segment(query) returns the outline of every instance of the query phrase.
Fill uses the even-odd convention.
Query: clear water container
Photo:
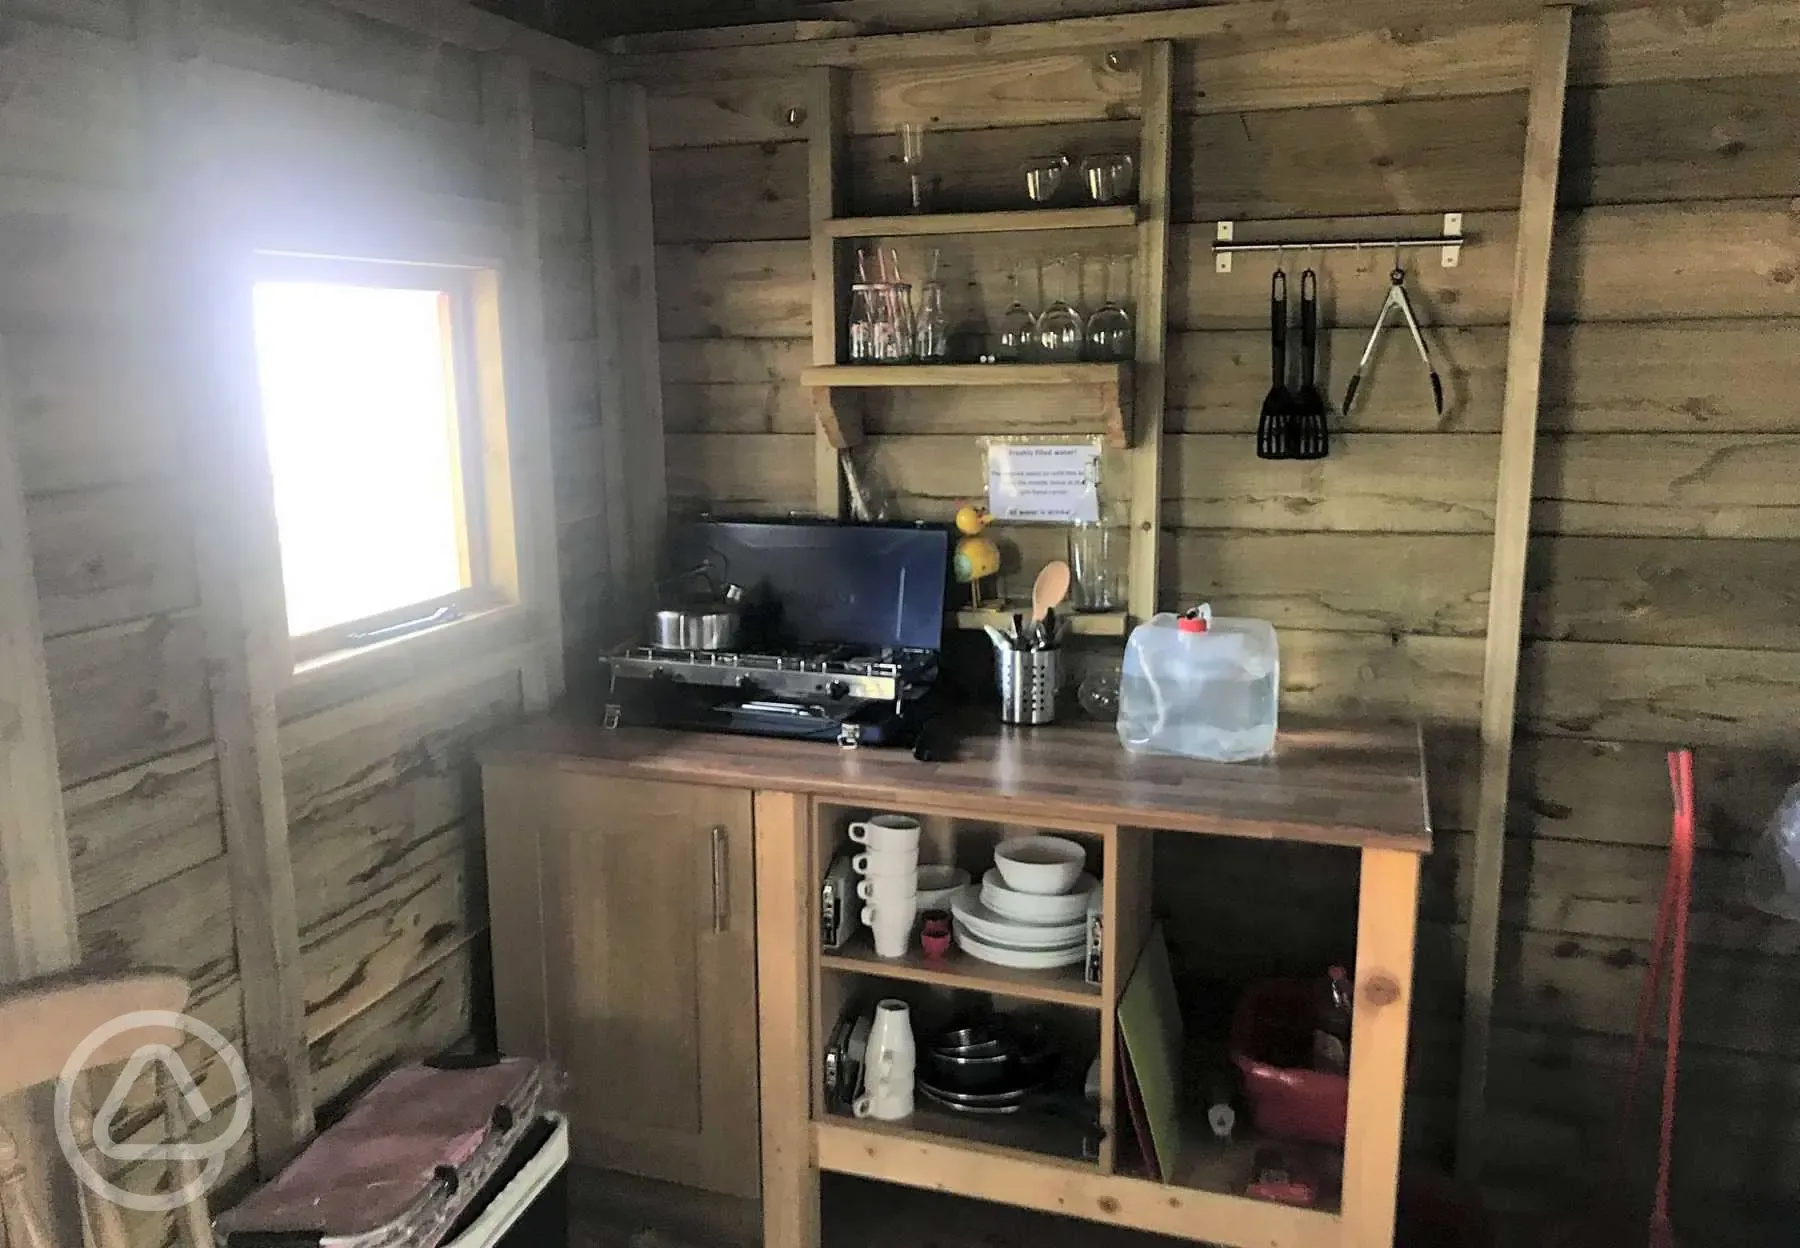
[[[1162,613],[1134,629],[1127,646],[1120,683],[1119,738],[1128,749],[1230,762],[1257,759],[1271,752],[1275,743],[1280,673],[1277,637],[1268,621],[1245,618],[1213,618],[1207,605],[1185,615]]]

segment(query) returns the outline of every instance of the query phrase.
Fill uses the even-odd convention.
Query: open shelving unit
[[[1065,624],[1070,634],[1077,636],[1118,638],[1126,636],[1131,621],[1125,612],[1072,613],[1057,615],[1059,631]],[[978,631],[989,625],[1010,631],[1013,614],[1020,612],[1029,613],[1030,603],[1003,603],[992,607],[958,609],[952,617],[955,627],[962,630]]]
[[[954,950],[932,962],[916,949],[895,960],[878,958],[865,931],[840,950],[815,950],[809,957],[813,987],[811,1131],[820,1169],[957,1193],[1066,1214],[1070,1201],[1092,1200],[1129,1225],[1225,1244],[1340,1245],[1345,1225],[1335,1204],[1305,1210],[1251,1198],[1241,1193],[1261,1139],[1248,1129],[1227,1143],[1213,1140],[1198,1106],[1184,1112],[1182,1153],[1163,1182],[1146,1178],[1133,1148],[1123,1143],[1133,1130],[1125,1107],[1116,1009],[1153,928],[1151,838],[1136,829],[1049,821],[1042,830],[1077,839],[1089,847],[1089,870],[1102,879],[1102,982],[1089,985],[1082,965],[1043,971],[1012,970],[982,963]],[[917,1093],[915,1113],[900,1122],[860,1120],[824,1099],[821,1054],[825,1036],[840,1018],[890,994],[910,1001],[918,1028],[935,1001],[938,1017],[957,1017],[975,1002],[1002,1013],[1018,1010],[1054,1019],[1058,1035],[1087,1038],[1070,1054],[1083,1069],[1094,1056],[1099,1064],[1098,1149],[1076,1119],[1083,1102],[1068,1082],[1071,1064],[1065,1060],[1058,1113],[1030,1107],[1015,1115],[987,1117],[955,1113]],[[950,862],[976,873],[1002,835],[1014,830],[951,814],[911,811],[923,821],[921,860]],[[871,811],[819,800],[812,805],[812,849],[821,865],[847,848],[847,824]]]
[[[814,69],[806,112],[812,271],[812,366],[802,372],[802,384],[812,389],[815,419],[815,507],[823,515],[842,518],[847,511],[839,454],[863,443],[865,435],[860,391],[921,386],[1098,386],[1103,393],[1104,426],[1096,430],[1109,446],[1127,451],[1129,481],[1123,484],[1131,543],[1126,579],[1127,612],[1118,625],[1084,629],[1089,635],[1122,636],[1132,619],[1148,619],[1154,612],[1161,526],[1160,509],[1173,88],[1171,44],[1159,41],[1144,45],[1137,203],[1102,206],[858,217],[847,214],[848,190],[846,75],[837,68]],[[1124,363],[851,366],[845,362],[851,240],[912,238],[1109,229],[1136,231],[1135,359]]]

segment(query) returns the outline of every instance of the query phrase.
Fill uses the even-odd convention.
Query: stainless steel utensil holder
[[[1053,648],[1027,650],[997,649],[995,654],[999,693],[1000,718],[1005,724],[1024,725],[1048,724],[1055,720],[1057,696],[1060,682],[1060,650]]]

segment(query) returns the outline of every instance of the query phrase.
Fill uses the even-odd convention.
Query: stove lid
[[[950,545],[949,531],[942,527],[837,523],[810,521],[701,521],[674,533],[670,565],[679,570],[707,563],[716,582],[741,584],[747,591],[739,651],[777,653],[828,646],[847,646],[872,651],[895,649],[938,651],[942,646]]]

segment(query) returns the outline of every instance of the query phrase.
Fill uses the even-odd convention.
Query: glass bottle
[[[869,283],[857,283],[852,286],[852,295],[847,327],[849,363],[872,363],[878,361],[878,319],[875,298],[876,287]]]

